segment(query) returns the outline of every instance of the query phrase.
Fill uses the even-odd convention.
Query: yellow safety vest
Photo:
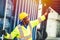
[[[30,23],[29,22],[30,28],[30,34],[28,36],[24,36],[24,34],[22,29],[19,24],[18,28],[20,32],[20,40],[30,40],[28,39],[32,40],[31,36],[32,38],[32,27]]]

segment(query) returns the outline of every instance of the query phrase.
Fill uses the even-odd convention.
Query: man
[[[9,39],[14,39],[16,37],[21,39],[22,40],[32,40],[32,29],[40,23],[45,20],[47,15],[49,14],[47,13],[46,13],[37,19],[33,21],[30,21],[29,17],[28,19],[28,14],[25,12],[21,12],[18,16],[20,21],[22,21],[22,25],[20,25],[20,24],[16,26],[16,28],[10,33],[12,34],[9,34],[4,31],[1,31],[4,33],[1,33],[5,35],[4,38]]]

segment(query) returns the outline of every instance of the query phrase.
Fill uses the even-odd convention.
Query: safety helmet
[[[21,12],[18,16],[21,21],[26,17],[29,15],[25,12]]]

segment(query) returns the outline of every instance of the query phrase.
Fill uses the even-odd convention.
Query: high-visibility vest
[[[24,34],[19,24],[18,28],[20,32],[20,38],[18,39],[23,40],[30,40],[28,39],[32,37],[32,27],[30,23],[29,24],[31,33],[30,31],[30,35],[26,36],[24,36]]]

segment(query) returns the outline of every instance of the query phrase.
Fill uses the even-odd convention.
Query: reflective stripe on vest
[[[22,30],[20,25],[18,25],[18,27],[20,34],[21,37],[20,40],[27,40],[32,37],[32,28],[30,22],[29,24],[31,32],[30,35],[26,36],[24,36],[24,34]]]

